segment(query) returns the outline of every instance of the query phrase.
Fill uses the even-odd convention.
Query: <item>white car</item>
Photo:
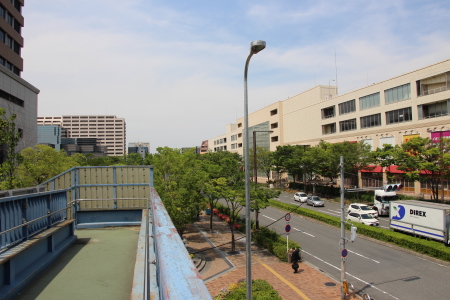
[[[355,212],[361,214],[369,214],[373,216],[374,218],[378,218],[378,212],[372,208],[372,207],[365,204],[357,203],[354,203],[350,204],[348,209],[348,213],[353,212]]]
[[[306,202],[306,201],[308,197],[306,193],[300,192],[298,192],[294,194],[294,200],[297,201],[302,202]]]
[[[347,220],[371,226],[379,226],[379,221],[369,214],[362,214],[354,212],[350,212],[347,216]]]

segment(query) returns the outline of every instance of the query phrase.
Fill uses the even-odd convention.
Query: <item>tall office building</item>
[[[109,156],[121,156],[125,154],[126,144],[126,126],[125,119],[110,115],[104,115],[100,116],[96,115],[79,115],[75,116],[43,117],[37,117],[37,125],[58,125],[65,130],[66,134],[65,138],[97,138],[98,142],[98,146],[107,146],[106,154]]]
[[[6,117],[16,114],[16,129],[20,134],[21,138],[15,151],[19,151],[24,148],[34,146],[37,142],[37,127],[35,121],[37,114],[37,95],[40,93],[38,89],[20,77],[23,70],[23,60],[21,56],[21,52],[24,42],[21,32],[24,23],[24,19],[21,12],[25,0],[0,0],[0,108],[6,109]],[[4,145],[0,145],[0,164],[5,158],[5,149]]]

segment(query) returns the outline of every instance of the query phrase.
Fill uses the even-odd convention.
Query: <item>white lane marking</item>
[[[420,257],[416,256],[416,258],[420,259],[433,264],[446,268],[450,269],[450,267],[445,265],[440,264],[430,260]]]
[[[353,251],[349,250],[347,251],[350,252],[362,257],[367,259],[370,260],[371,260],[377,263],[381,263],[380,262],[375,260],[362,255]]]
[[[265,217],[273,221],[277,221],[277,220],[272,218],[265,215],[262,215]]]
[[[383,226],[379,226],[379,227],[387,229],[391,229],[389,227]]]
[[[351,273],[346,272],[346,274],[365,284],[381,292],[386,295],[398,300],[400,299],[390,294],[371,284],[357,277],[350,274]],[[328,265],[340,271],[341,269],[329,263],[306,251],[305,252],[302,248],[302,252],[307,254]]]
[[[315,236],[304,231],[296,228],[292,228],[295,230],[310,236],[312,237],[316,237]]]

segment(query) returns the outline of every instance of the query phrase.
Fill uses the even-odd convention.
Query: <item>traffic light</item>
[[[353,242],[356,238],[357,234],[356,236],[357,227],[353,226],[351,228],[351,234],[350,241],[352,241]]]
[[[385,185],[383,189],[385,190],[383,191],[390,192],[397,191],[401,190],[403,186],[401,185],[403,184],[397,183],[395,184],[389,184]]]

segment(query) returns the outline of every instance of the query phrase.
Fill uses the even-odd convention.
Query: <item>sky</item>
[[[251,42],[255,40],[264,40],[267,44],[266,48],[251,58],[248,74],[248,107],[250,113],[275,102],[284,100],[319,85],[338,85],[340,95],[450,58],[450,27],[447,22],[450,11],[450,1],[389,0],[279,0],[275,1],[237,0],[166,0],[41,0],[26,1],[22,12],[26,23],[22,31],[25,43],[22,52],[24,63],[22,78],[41,90],[38,96],[38,116],[87,115],[113,115],[125,119],[127,128],[127,143],[149,142],[153,154],[158,147],[178,148],[200,146],[202,141],[225,134],[226,126],[244,116],[244,69]]]

